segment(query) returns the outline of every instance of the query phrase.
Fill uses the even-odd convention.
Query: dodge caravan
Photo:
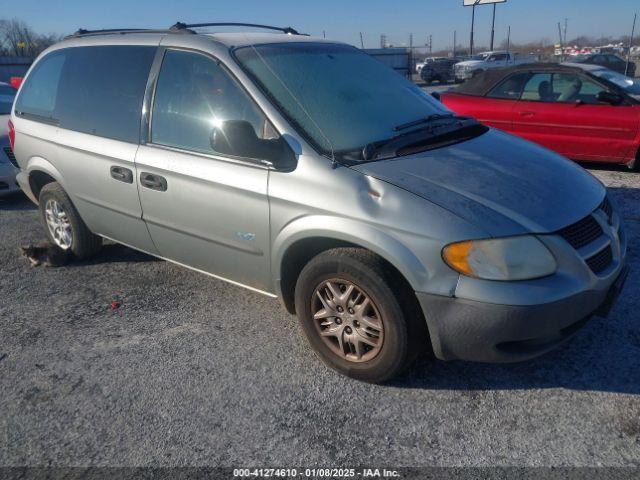
[[[273,33],[202,33],[221,24],[177,25],[167,30],[80,31],[45,51],[35,62],[20,89],[10,120],[11,148],[19,166],[18,183],[39,209],[47,239],[81,259],[91,256],[108,239],[281,300],[288,311],[297,314],[310,345],[324,362],[345,375],[375,383],[395,376],[421,351],[432,351],[438,359],[492,362],[520,361],[542,354],[568,339],[595,314],[606,314],[624,282],[626,241],[620,214],[602,184],[585,170],[553,152],[457,115],[387,66],[349,45],[299,34],[289,27]]]

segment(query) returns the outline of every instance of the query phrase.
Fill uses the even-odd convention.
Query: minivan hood
[[[492,129],[475,139],[446,147],[397,158],[360,164],[352,167],[361,173],[380,179],[417,195],[448,210],[484,230],[491,236],[500,236],[527,233],[551,233],[578,221],[596,209],[605,196],[605,188],[596,178],[576,164],[553,152],[529,142],[496,130]]]

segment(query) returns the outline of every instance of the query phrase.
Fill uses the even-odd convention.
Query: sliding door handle
[[[129,184],[133,183],[133,173],[130,169],[118,166],[110,166],[110,174],[113,179]]]

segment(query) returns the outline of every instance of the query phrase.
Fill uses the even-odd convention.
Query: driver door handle
[[[163,192],[167,190],[167,182],[165,178],[161,176],[146,172],[142,172],[140,175],[140,182],[143,187],[154,190]]]

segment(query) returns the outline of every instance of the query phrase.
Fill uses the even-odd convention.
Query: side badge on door
[[[236,232],[236,236],[241,239],[247,241],[252,241],[255,239],[255,235],[254,233],[246,232]]]

